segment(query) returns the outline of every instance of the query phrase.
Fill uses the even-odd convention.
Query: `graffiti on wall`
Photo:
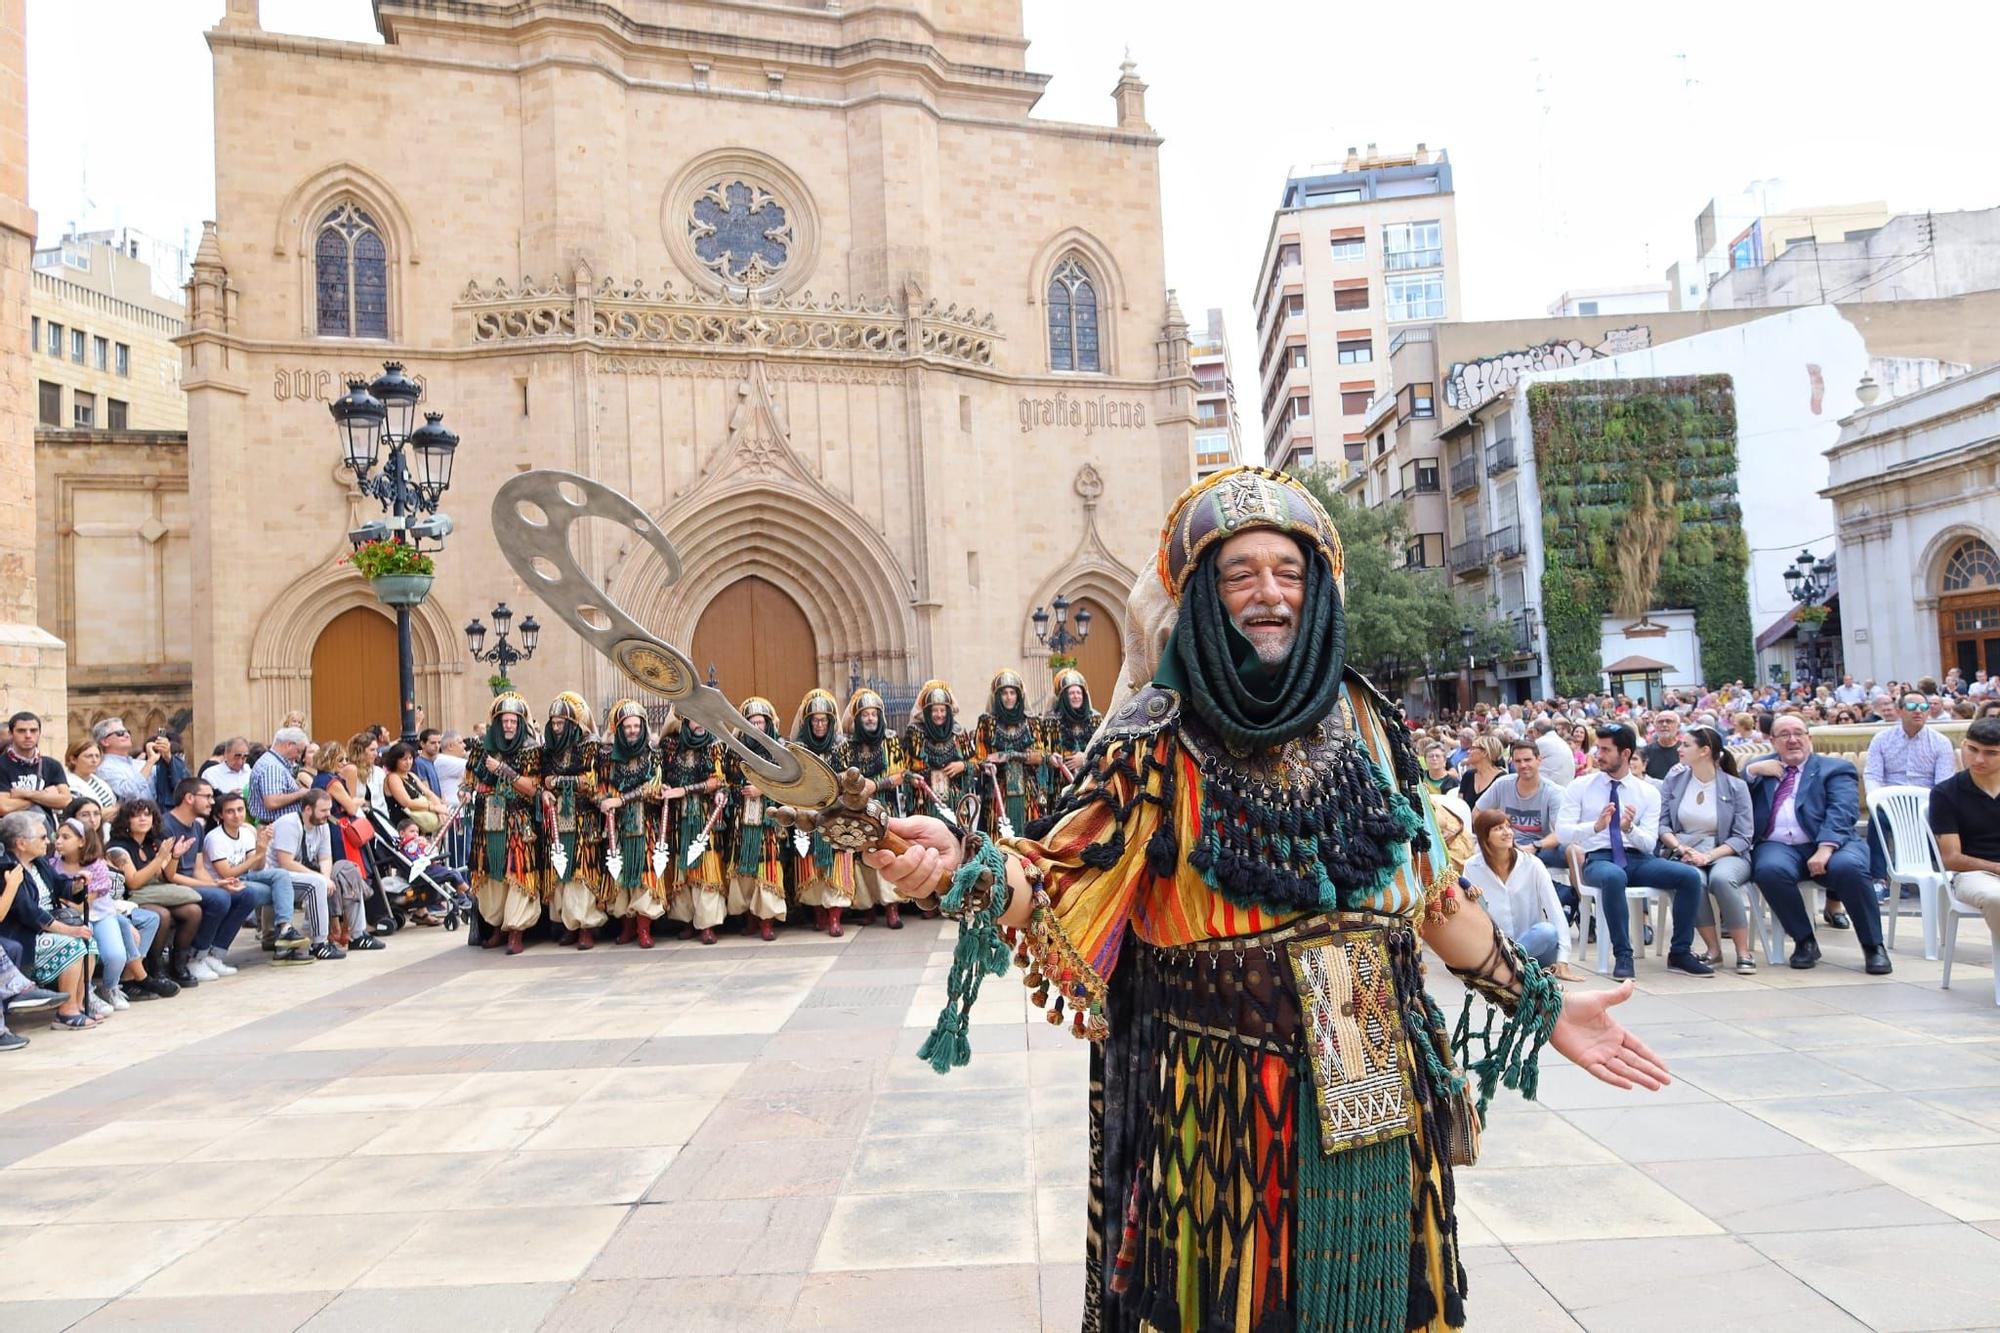
[[[1473,361],[1453,363],[1446,379],[1445,391],[1447,406],[1462,411],[1471,411],[1516,386],[1523,373],[1562,368],[1651,346],[1651,331],[1648,325],[1606,331],[1602,341],[1594,347],[1573,339],[1552,342]]]

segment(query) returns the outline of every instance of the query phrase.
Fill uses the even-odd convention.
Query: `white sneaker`
[[[112,987],[108,993],[108,1000],[114,1010],[124,1011],[130,1007],[130,1002],[119,987]]]
[[[198,982],[212,982],[220,979],[221,974],[215,971],[208,956],[205,955],[191,961],[188,966],[188,973]]]
[[[211,969],[221,976],[234,975],[239,971],[226,961],[226,957],[220,950],[212,950],[205,959]]]
[[[98,1019],[106,1018],[113,1012],[113,1008],[93,991],[86,998],[86,1011],[91,1018]]]

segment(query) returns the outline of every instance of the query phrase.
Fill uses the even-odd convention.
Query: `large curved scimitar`
[[[651,633],[622,609],[584,570],[573,552],[572,531],[579,519],[592,518],[612,523],[636,535],[661,557],[670,583],[682,577],[682,561],[671,540],[642,508],[619,492],[579,473],[539,468],[512,477],[499,488],[492,506],[492,526],[507,562],[542,602],[632,682],[668,700],[681,717],[698,723],[735,755],[763,791],[780,804],[773,812],[781,821],[820,831],[844,850],[881,846],[900,852],[906,844],[886,829],[886,814],[857,787],[859,773],[837,776],[824,759],[780,739],[766,751],[748,746],[739,737],[754,728],[718,689],[704,685],[689,655]]]

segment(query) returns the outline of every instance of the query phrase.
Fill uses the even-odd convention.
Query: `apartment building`
[[[1452,178],[1447,153],[1420,144],[1409,153],[1349,150],[1345,161],[1295,170],[1288,178],[1268,236],[1255,291],[1264,459],[1285,470],[1337,462],[1344,467],[1365,462],[1378,399],[1387,387],[1389,344],[1400,328],[1457,319],[1460,307]]]
[[[1240,418],[1236,406],[1232,368],[1222,309],[1211,308],[1207,310],[1206,331],[1194,331],[1190,336],[1189,361],[1196,383],[1195,479],[1199,480],[1243,461]]]
[[[180,352],[172,340],[185,330],[184,306],[158,296],[151,267],[126,246],[70,235],[56,245],[35,250],[29,316],[38,427],[42,428],[125,431],[186,431],[187,401],[180,385]]]

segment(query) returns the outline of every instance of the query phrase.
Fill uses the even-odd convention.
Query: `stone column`
[[[13,482],[0,490],[0,717],[25,708],[43,716],[43,751],[60,754],[67,741],[66,658],[64,643],[38,625],[36,570],[36,475],[33,434],[37,411],[37,392],[27,340],[29,299],[37,219],[26,203],[27,183],[25,0],[0,0],[0,474]]]

